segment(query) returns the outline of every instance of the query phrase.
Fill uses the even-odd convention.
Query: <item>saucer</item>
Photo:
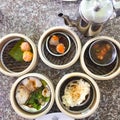
[[[56,112],[54,113],[50,113],[41,117],[36,118],[35,120],[63,120],[64,117],[64,120],[76,120],[60,112]]]

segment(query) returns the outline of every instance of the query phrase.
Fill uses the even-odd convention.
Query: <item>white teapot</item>
[[[77,27],[79,31],[86,35],[87,36],[94,36],[101,32],[102,29],[104,24],[105,23],[110,19],[120,16],[120,2],[116,2],[115,0],[82,0],[80,3],[79,10],[80,18],[76,19],[78,20],[73,20],[68,17],[70,16],[64,15],[61,13],[57,16],[63,17],[65,21],[65,24],[73,27]]]

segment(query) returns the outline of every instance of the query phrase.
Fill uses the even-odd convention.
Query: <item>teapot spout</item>
[[[64,13],[59,13],[58,16],[63,18],[64,19],[64,23],[70,27],[75,27],[79,30],[78,31],[84,34],[86,33],[90,25],[89,22],[87,22],[81,19],[82,18],[77,18],[77,20],[73,20],[69,18],[69,16],[62,14]]]
[[[64,13],[59,13],[58,16],[63,18],[64,19],[64,23],[70,27],[77,27],[77,22],[76,21],[69,18],[69,16],[62,14]]]

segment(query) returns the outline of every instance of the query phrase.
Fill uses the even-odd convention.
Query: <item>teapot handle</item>
[[[117,1],[113,0],[113,5],[116,10],[119,9],[120,9],[120,1],[116,2]]]
[[[116,17],[119,17],[120,15],[120,10],[119,8],[116,12]]]
[[[115,11],[113,15],[113,17],[111,17],[111,19],[115,17],[119,17],[120,15],[120,1],[116,2],[115,0],[112,0]]]

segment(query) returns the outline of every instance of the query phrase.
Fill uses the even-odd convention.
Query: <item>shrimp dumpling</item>
[[[38,88],[42,86],[42,84],[39,79],[38,79],[34,77],[30,77],[25,79],[22,81],[22,84],[30,91],[35,91],[37,87]]]
[[[53,35],[50,40],[49,43],[51,45],[57,46],[59,43],[59,37],[57,35]]]
[[[18,103],[18,104],[22,105],[28,100],[30,93],[28,89],[23,85],[22,84],[18,86],[16,92],[16,99]]]
[[[42,90],[42,95],[45,97],[50,97],[50,91],[47,87]]]

